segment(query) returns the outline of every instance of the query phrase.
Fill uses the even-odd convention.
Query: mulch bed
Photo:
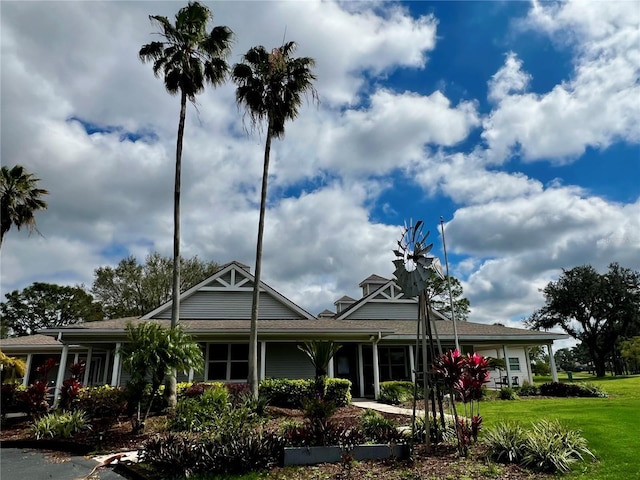
[[[481,480],[495,479],[512,480],[548,480],[554,476],[534,473],[513,465],[495,465],[487,462],[485,453],[480,445],[474,445],[468,458],[459,459],[455,447],[439,445],[427,454],[422,446],[417,446],[412,459],[403,461],[388,461],[344,462],[337,464],[325,464],[308,467],[277,467],[271,471],[265,480],[358,480],[373,479],[396,480],[424,480],[469,478]],[[131,433],[131,422],[124,420],[113,424],[103,436],[102,444],[98,441],[99,431],[93,430],[78,433],[71,441],[35,441],[29,427],[30,422],[26,418],[5,420],[0,431],[0,441],[3,446],[18,446],[17,442],[29,442],[24,446],[31,448],[60,450],[69,449],[73,450],[72,444],[83,446],[87,450],[78,454],[97,452],[104,453],[136,450],[146,440],[155,434],[163,431],[166,421],[165,415],[148,418],[145,434],[135,435]],[[282,422],[288,419],[304,420],[304,414],[299,410],[270,407],[266,407],[270,418],[266,428],[276,432]],[[356,424],[363,410],[353,405],[338,410],[333,420],[345,424]],[[411,417],[382,413],[386,418],[394,418],[405,424],[410,424]],[[148,480],[154,476],[147,475]]]

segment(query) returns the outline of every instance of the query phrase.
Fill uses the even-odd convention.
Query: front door
[[[337,378],[342,378],[350,380],[352,384],[351,390],[352,396],[356,397],[359,396],[359,387],[358,362],[357,345],[352,343],[344,343],[334,357],[334,376]]]

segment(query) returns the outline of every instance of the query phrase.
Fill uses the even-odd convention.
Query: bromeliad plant
[[[461,456],[466,456],[468,452],[468,447],[473,441],[477,441],[477,436],[482,424],[479,403],[482,396],[482,386],[489,381],[489,362],[487,358],[475,353],[464,356],[457,350],[451,350],[434,359],[434,370],[439,378],[448,389],[453,399],[456,392],[462,400],[464,405],[464,417],[460,419],[454,400],[451,404],[457,428],[458,451]]]

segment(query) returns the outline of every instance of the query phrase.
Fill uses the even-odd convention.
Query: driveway
[[[80,480],[87,476],[98,462],[92,459],[79,456],[71,456],[67,454],[56,452],[46,452],[28,449],[6,448],[0,448],[0,479],[5,480]],[[102,467],[89,478],[93,480],[124,480],[124,477],[112,471],[112,467]]]

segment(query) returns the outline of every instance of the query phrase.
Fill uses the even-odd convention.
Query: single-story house
[[[296,345],[307,340],[332,340],[342,345],[330,364],[329,375],[351,380],[353,397],[379,397],[380,383],[387,380],[411,380],[415,374],[417,312],[417,298],[403,298],[401,290],[394,280],[373,275],[361,282],[362,297],[357,300],[344,295],[335,302],[335,311],[325,310],[316,317],[261,281],[258,328],[260,378],[313,378],[315,369]],[[235,261],[225,265],[214,274],[181,295],[180,323],[202,347],[205,359],[204,373],[182,373],[178,380],[199,380],[246,381],[248,373],[248,344],[252,293],[254,278],[247,266]],[[0,347],[5,354],[25,358],[28,368],[23,383],[29,385],[36,377],[35,369],[51,356],[59,358],[59,366],[54,372],[56,393],[66,376],[69,364],[83,361],[87,366],[83,380],[84,385],[110,384],[114,386],[125,385],[129,375],[122,369],[119,348],[126,339],[126,324],[147,321],[158,322],[165,326],[170,325],[171,305],[170,301],[139,318],[124,318],[46,329],[35,335],[0,340]],[[493,372],[490,386],[499,386],[505,377],[511,382],[533,381],[528,351],[531,346],[546,345],[553,360],[552,343],[567,335],[462,321],[456,323],[459,343],[463,353],[476,352],[486,356],[505,359],[506,370]],[[443,350],[453,349],[455,344],[453,321],[434,310],[430,315]],[[555,366],[552,361],[552,374],[557,378]]]

